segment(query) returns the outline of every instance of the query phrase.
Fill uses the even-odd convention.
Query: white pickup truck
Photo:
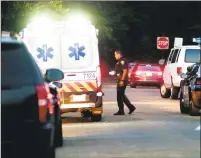
[[[165,66],[163,74],[163,83],[160,88],[160,93],[162,98],[166,98],[177,99],[179,94],[181,77],[179,76],[181,73],[185,73],[187,71],[187,67],[195,63],[199,63],[200,62],[201,54],[201,49],[199,45],[193,45],[183,46],[181,43],[180,45],[171,49],[169,56],[165,62]],[[159,62],[159,63],[162,62],[162,58]]]

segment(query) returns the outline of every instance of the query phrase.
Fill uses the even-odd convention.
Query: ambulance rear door
[[[65,34],[62,35],[61,40],[61,49],[62,57],[61,64],[65,77],[63,81],[63,82],[67,82],[70,84],[67,84],[65,88],[67,88],[69,92],[97,91],[97,88],[101,85],[97,85],[98,79],[100,79],[99,55],[98,48],[98,40],[96,36],[95,29],[88,30],[88,31],[76,33],[73,31],[68,30]]]
[[[38,65],[42,70],[50,68],[56,68],[61,69],[61,62],[60,43],[60,38],[59,34],[56,34],[56,32],[51,32],[50,34],[46,35],[41,34],[40,32],[36,32],[31,29],[27,28],[26,33],[24,36],[25,42],[30,52]]]

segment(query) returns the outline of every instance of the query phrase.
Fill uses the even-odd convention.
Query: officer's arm
[[[125,81],[124,80],[126,79],[128,72],[128,70],[127,69],[123,69],[123,74],[121,80]]]
[[[128,74],[128,66],[126,62],[124,61],[121,62],[121,63],[123,71],[123,73],[121,79],[122,80],[124,81],[124,79],[125,81]]]

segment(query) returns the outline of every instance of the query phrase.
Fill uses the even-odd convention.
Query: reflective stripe
[[[78,82],[80,81],[72,82],[73,81],[64,83],[62,83],[63,85],[62,90],[65,92],[84,92],[93,91],[97,91],[97,86],[96,81]],[[61,92],[61,89],[60,90]]]

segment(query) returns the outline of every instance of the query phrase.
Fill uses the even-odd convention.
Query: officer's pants
[[[124,112],[124,102],[128,108],[128,109],[132,109],[133,107],[133,106],[125,94],[126,86],[118,86],[117,84],[117,103],[118,101],[119,112]]]

